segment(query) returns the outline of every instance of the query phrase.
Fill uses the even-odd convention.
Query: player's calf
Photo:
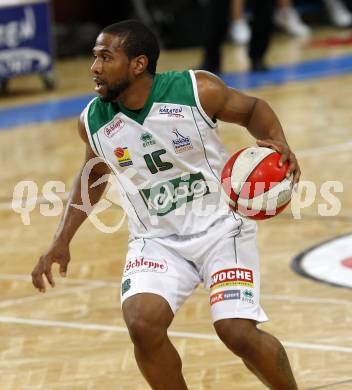
[[[219,337],[230,350],[238,356],[242,358],[248,368],[268,387],[275,390],[297,390],[297,385],[294,378],[286,352],[282,345],[276,338],[269,334],[258,329],[254,321],[242,319],[225,319],[215,322],[214,326]]]

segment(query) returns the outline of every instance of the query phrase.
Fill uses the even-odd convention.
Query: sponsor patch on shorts
[[[244,289],[246,290],[242,291],[242,296],[241,301],[252,304],[256,303],[254,301],[254,295],[253,291],[252,291],[248,289]]]
[[[228,300],[239,300],[241,297],[241,291],[239,290],[224,290],[226,291],[221,291],[211,295],[210,298],[210,305],[212,305],[218,302]]]
[[[164,273],[167,271],[168,267],[166,260],[162,259],[156,259],[146,258],[141,256],[135,258],[129,259],[125,266],[123,275],[126,276],[130,275],[134,273],[143,272],[151,272]]]
[[[253,278],[253,274],[252,270],[243,268],[232,268],[228,269],[220,270],[212,275],[212,283],[210,287],[211,291],[219,288],[235,286],[242,286],[253,287],[254,285]]]
[[[122,283],[121,290],[123,296],[131,287],[131,279],[127,279]]]

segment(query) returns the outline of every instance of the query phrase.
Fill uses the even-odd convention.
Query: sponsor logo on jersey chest
[[[114,151],[115,156],[116,156],[120,167],[125,167],[133,164],[133,163],[131,159],[129,151],[127,147],[117,147]]]
[[[190,137],[188,136],[183,136],[178,129],[174,128],[171,132],[177,137],[173,139],[172,140],[172,144],[174,149],[176,153],[182,153],[193,149],[193,148]]]
[[[183,118],[184,118],[184,115],[182,113],[183,109],[181,106],[177,107],[169,106],[167,105],[163,105],[163,106],[159,108],[159,113],[160,115],[164,115],[168,117]]]
[[[151,146],[156,144],[156,143],[152,136],[149,132],[144,132],[140,137],[140,139],[142,142],[143,147],[146,147]]]
[[[147,207],[150,214],[151,215],[163,216],[180,207],[187,202],[191,202],[195,199],[200,198],[210,193],[209,188],[202,173],[198,173],[185,175],[171,180],[159,183],[148,189],[141,189],[140,193]]]
[[[104,130],[104,134],[109,138],[113,137],[114,135],[118,133],[121,128],[125,125],[125,123],[122,119],[118,118],[112,122],[105,126]]]

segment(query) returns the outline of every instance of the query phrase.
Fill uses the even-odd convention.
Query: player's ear
[[[145,55],[141,55],[136,57],[132,60],[132,62],[133,70],[136,76],[137,76],[143,73],[146,69],[148,65],[148,59]]]

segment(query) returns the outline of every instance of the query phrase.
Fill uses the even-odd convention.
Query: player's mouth
[[[106,89],[106,84],[100,79],[96,77],[95,76],[94,81],[96,84],[95,91],[100,94],[102,94],[104,89],[105,87]]]

